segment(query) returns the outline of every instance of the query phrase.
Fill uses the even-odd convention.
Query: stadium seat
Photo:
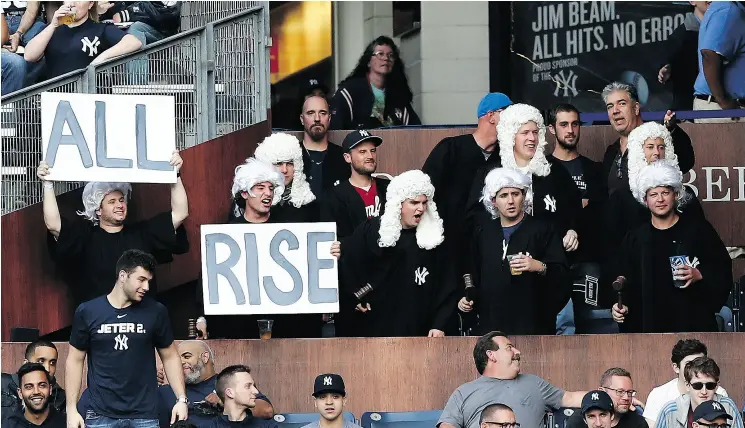
[[[367,412],[362,415],[361,422],[361,427],[366,428],[431,428],[435,426],[443,410],[433,410],[431,411],[407,412]]]
[[[284,414],[278,414],[274,416],[274,420],[280,428],[298,428],[318,420],[320,416],[318,413],[286,413]],[[354,415],[350,412],[346,412],[342,415],[345,421],[356,423],[357,421]]]
[[[551,418],[552,422],[553,428],[565,428],[567,420],[576,412],[580,410],[576,408],[561,408],[553,412],[553,417]]]

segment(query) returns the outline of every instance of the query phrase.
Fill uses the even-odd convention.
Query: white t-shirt
[[[677,378],[676,378],[664,384],[653,389],[649,394],[643,414],[644,418],[654,421],[656,421],[662,408],[670,401],[674,401],[680,394],[677,387]],[[715,392],[723,396],[728,396],[726,390],[720,386]]]

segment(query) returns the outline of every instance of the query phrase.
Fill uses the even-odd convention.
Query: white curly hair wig
[[[546,158],[545,152],[547,144],[546,137],[546,128],[540,111],[534,107],[526,104],[513,104],[501,112],[499,122],[497,126],[499,145],[499,152],[501,159],[502,166],[539,176],[547,176],[550,172],[551,165]],[[515,160],[514,150],[515,142],[515,138],[521,126],[532,121],[537,125],[539,134],[538,139],[538,145],[534,156],[531,160],[526,168],[519,168]]]
[[[495,168],[489,172],[486,177],[480,200],[491,215],[493,219],[497,219],[499,214],[492,201],[498,192],[504,188],[517,188],[524,191],[523,211],[529,212],[533,202],[532,180],[531,176],[522,173],[518,171],[506,168]]]
[[[644,198],[645,189],[641,194],[637,194],[638,190],[634,183],[637,183],[641,171],[648,165],[644,152],[643,146],[648,139],[660,138],[664,141],[665,147],[665,159],[669,165],[677,169],[682,181],[682,175],[678,163],[678,157],[674,152],[674,148],[671,135],[664,125],[654,122],[647,122],[635,128],[629,135],[627,144],[628,170],[628,175],[629,183],[635,198],[640,201]]]
[[[294,166],[294,173],[289,196],[289,202],[297,208],[308,204],[317,198],[312,192],[309,184],[304,173],[304,169],[303,158],[299,140],[295,137],[289,134],[283,133],[276,133],[267,137],[259,144],[254,153],[254,157],[259,160],[272,164],[276,164],[282,162],[292,162]]]
[[[125,200],[129,200],[129,195],[132,190],[130,183],[110,182],[88,182],[85,187],[82,194],[82,199],[84,211],[76,211],[76,213],[90,221],[96,226],[99,222],[99,217],[96,211],[101,208],[101,204],[104,198],[109,194],[115,191],[120,191],[124,196]]]
[[[633,189],[634,194],[638,202],[647,207],[646,194],[649,189],[662,186],[672,188],[676,193],[676,208],[680,208],[690,199],[691,195],[687,192],[682,183],[682,175],[677,165],[673,165],[667,160],[659,160],[651,164],[644,166],[638,175],[637,182]]]
[[[251,188],[258,183],[269,182],[274,185],[274,195],[272,205],[273,206],[279,202],[284,191],[284,177],[272,164],[261,161],[255,158],[248,158],[245,163],[236,167],[235,174],[231,191],[231,198],[242,192],[248,192],[252,197],[254,196],[251,192]]]
[[[413,199],[424,194],[428,199],[427,209],[422,216],[416,230],[417,243],[420,248],[428,250],[433,249],[444,241],[444,229],[443,222],[439,215],[433,198],[435,190],[428,175],[419,170],[409,170],[393,178],[388,186],[386,196],[385,213],[382,215],[378,243],[380,247],[394,247],[400,237],[402,227],[401,222],[402,203],[408,199]]]

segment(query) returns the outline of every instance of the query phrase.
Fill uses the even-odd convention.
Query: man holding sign
[[[188,198],[179,173],[175,184],[171,184],[171,211],[159,214],[152,218],[141,222],[127,223],[129,193],[131,189],[130,183],[90,182],[85,186],[82,198],[84,209],[77,213],[86,220],[70,221],[60,215],[53,184],[49,179],[52,169],[43,160],[38,167],[37,175],[43,183],[43,210],[46,227],[53,238],[50,242],[50,251],[56,263],[63,267],[77,304],[107,293],[114,278],[116,262],[126,250],[135,249],[155,254],[158,263],[170,262],[173,254],[182,254],[188,251],[188,241],[182,224],[188,215]],[[169,163],[178,171],[182,167],[183,161],[178,152],[174,151]]]
[[[403,173],[392,180],[387,188],[385,212],[381,217],[369,219],[357,228],[353,234],[342,241],[343,253],[340,262],[345,265],[343,272],[355,272],[344,279],[343,284],[351,286],[347,293],[353,293],[359,303],[356,308],[365,315],[358,336],[376,337],[395,336],[420,336],[439,337],[444,336],[444,329],[454,312],[457,300],[454,296],[455,287],[443,282],[435,255],[435,250],[443,241],[443,224],[433,200],[434,188],[428,176],[419,170],[411,170]]]

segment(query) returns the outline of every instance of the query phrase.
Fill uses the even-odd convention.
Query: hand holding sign
[[[49,181],[48,176],[50,173],[48,164],[44,161],[41,161],[37,170],[37,177],[41,180],[45,182]]]
[[[341,248],[340,250],[341,243],[338,241],[336,241],[332,243],[331,247],[330,254],[338,260],[340,260],[339,259],[341,255]]]

